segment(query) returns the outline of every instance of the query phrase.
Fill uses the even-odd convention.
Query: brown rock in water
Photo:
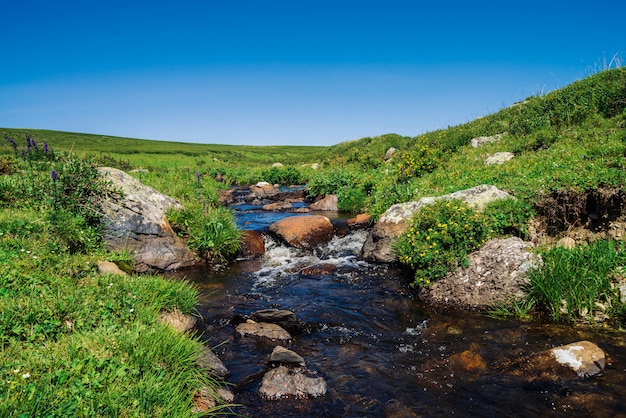
[[[469,350],[466,350],[462,352],[452,355],[449,359],[450,368],[454,371],[459,371],[478,372],[486,370],[486,364],[482,358],[479,354]]]
[[[280,365],[301,367],[305,367],[306,363],[302,357],[296,353],[284,347],[280,346],[276,346],[273,350],[268,361],[269,365]]]
[[[333,227],[328,217],[317,215],[311,216],[294,216],[283,219],[270,225],[270,231],[274,233],[280,237],[290,245],[298,248],[311,249],[320,244],[326,243],[332,238],[334,231]]]
[[[286,330],[290,333],[298,333],[302,331],[303,325],[292,311],[280,309],[266,309],[257,311],[252,314],[252,318],[255,322],[264,323],[269,323],[278,325]]]
[[[275,196],[280,193],[279,187],[270,184],[266,182],[260,182],[255,185],[249,187],[252,195],[253,193],[257,198],[262,199],[269,199]]]
[[[263,206],[262,205],[262,210],[267,211],[285,211],[291,209],[293,207],[292,203],[288,202],[274,202],[276,203],[267,204]]]
[[[596,345],[588,341],[580,341],[511,360],[498,367],[501,372],[525,379],[529,381],[558,381],[564,379],[575,379],[583,377],[591,377],[603,373],[606,361],[604,352]]]
[[[242,239],[241,246],[238,254],[242,257],[251,258],[262,256],[265,252],[265,245],[263,235],[257,231],[247,230],[242,232]]]
[[[371,217],[369,214],[365,213],[363,214],[359,214],[355,217],[348,219],[346,223],[350,229],[361,229],[366,228],[370,225],[371,221]]]
[[[320,263],[314,265],[303,268],[300,272],[301,274],[313,276],[322,276],[331,274],[336,270],[336,266],[332,264],[328,263]]]
[[[292,339],[291,335],[283,328],[278,325],[269,323],[257,323],[253,321],[247,321],[236,326],[236,331],[241,337],[250,336],[265,338],[274,341],[288,342]]]
[[[322,211],[338,211],[338,199],[337,195],[331,194],[315,202],[310,205],[311,210]]]
[[[292,397],[300,399],[303,398],[313,398],[325,395],[327,391],[327,385],[325,380],[321,377],[310,377],[306,375],[306,371],[299,369],[291,369],[284,366],[280,366],[265,373],[259,391],[260,395],[265,399],[274,400]]]

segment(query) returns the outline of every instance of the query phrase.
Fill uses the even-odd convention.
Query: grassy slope
[[[90,134],[45,130],[0,128],[0,136],[8,135],[19,141],[29,134],[39,142],[46,141],[56,149],[66,151],[72,151],[80,155],[96,155],[127,161],[131,166],[169,167],[194,165],[198,162],[212,161],[214,158],[221,161],[248,162],[270,164],[275,162],[292,163],[302,163],[316,158],[327,147],[299,146],[259,146],[212,144],[200,144],[137,139]],[[3,141],[0,145],[0,154],[12,152],[9,145]]]
[[[545,193],[564,188],[571,188],[582,191],[594,189],[601,185],[622,186],[626,183],[626,110],[626,68],[599,73],[542,97],[534,97],[493,114],[462,125],[428,133],[413,138],[389,135],[342,143],[329,148],[325,157],[339,165],[351,164],[373,172],[387,172],[381,179],[381,192],[370,200],[370,212],[378,201],[385,203],[374,210],[376,216],[392,203],[417,199],[424,196],[443,194],[485,183],[513,192],[517,196],[534,201]],[[434,169],[401,179],[397,167],[419,163],[421,158],[428,158],[434,165]],[[503,165],[485,166],[483,162],[488,155],[502,151],[514,152],[517,158]],[[472,138],[492,135],[506,133],[500,142],[473,149],[469,143]],[[388,162],[384,162],[385,151],[392,146],[402,150]],[[391,189],[407,189],[386,201],[384,195]],[[420,157],[421,149],[426,149],[429,157]]]

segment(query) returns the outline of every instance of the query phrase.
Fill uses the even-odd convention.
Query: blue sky
[[[560,88],[606,67],[614,56],[626,60],[626,31],[623,26],[626,2],[601,0],[591,1],[458,2],[302,0],[106,1],[20,1],[0,5],[0,127],[62,130],[139,138],[190,142],[262,145],[330,145],[357,138],[392,133],[410,136],[467,122],[535,94]]]

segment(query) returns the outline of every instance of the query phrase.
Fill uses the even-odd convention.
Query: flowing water
[[[198,309],[204,320],[204,337],[232,374],[238,414],[254,417],[359,417],[478,416],[482,417],[581,416],[626,416],[626,354],[624,334],[569,326],[492,319],[483,314],[468,312],[436,312],[422,305],[411,291],[406,274],[394,268],[366,263],[358,258],[366,233],[356,231],[335,239],[312,253],[285,247],[266,236],[267,253],[262,259],[242,260],[216,271],[186,271],[185,276],[196,283],[201,291],[201,303]],[[308,369],[327,380],[328,394],[316,399],[262,400],[258,394],[261,376],[274,344],[255,339],[237,337],[231,320],[267,308],[292,310],[307,328],[286,346],[306,359]],[[546,380],[517,377],[499,371],[499,365],[518,357],[584,339],[595,342],[608,354],[608,365],[603,375],[588,379]],[[310,275],[300,273],[302,268],[321,263],[331,264],[335,268],[330,274]],[[249,216],[247,229],[265,230],[253,220],[262,218]]]

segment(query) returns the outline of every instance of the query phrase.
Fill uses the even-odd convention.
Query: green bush
[[[513,235],[525,239],[528,235],[528,222],[534,214],[533,206],[527,202],[520,199],[501,199],[490,202],[486,205],[483,211],[486,221],[491,231],[491,236]]]
[[[421,146],[407,151],[401,152],[398,158],[399,160],[397,165],[398,173],[398,180],[402,182],[414,177],[420,177],[425,174],[433,171],[437,167],[438,163],[434,150],[427,146]]]
[[[299,185],[303,183],[305,179],[303,175],[297,168],[293,167],[272,167],[263,173],[263,177],[267,182],[271,184],[287,185]]]
[[[202,257],[211,261],[220,261],[235,255],[240,245],[240,232],[236,226],[233,215],[228,209],[221,207],[212,207],[204,208],[198,205],[194,206],[189,206],[182,210],[172,209],[168,211],[167,215],[175,231],[180,235],[187,237],[189,248],[195,251]]]
[[[405,232],[395,242],[393,247],[397,254],[401,263],[413,269],[415,273],[414,284],[418,286],[425,286],[442,277],[456,267],[467,264],[466,255],[479,248],[487,238],[488,230],[484,216],[471,208],[464,202],[456,200],[441,200],[429,205],[422,207],[414,216],[409,223]]]

